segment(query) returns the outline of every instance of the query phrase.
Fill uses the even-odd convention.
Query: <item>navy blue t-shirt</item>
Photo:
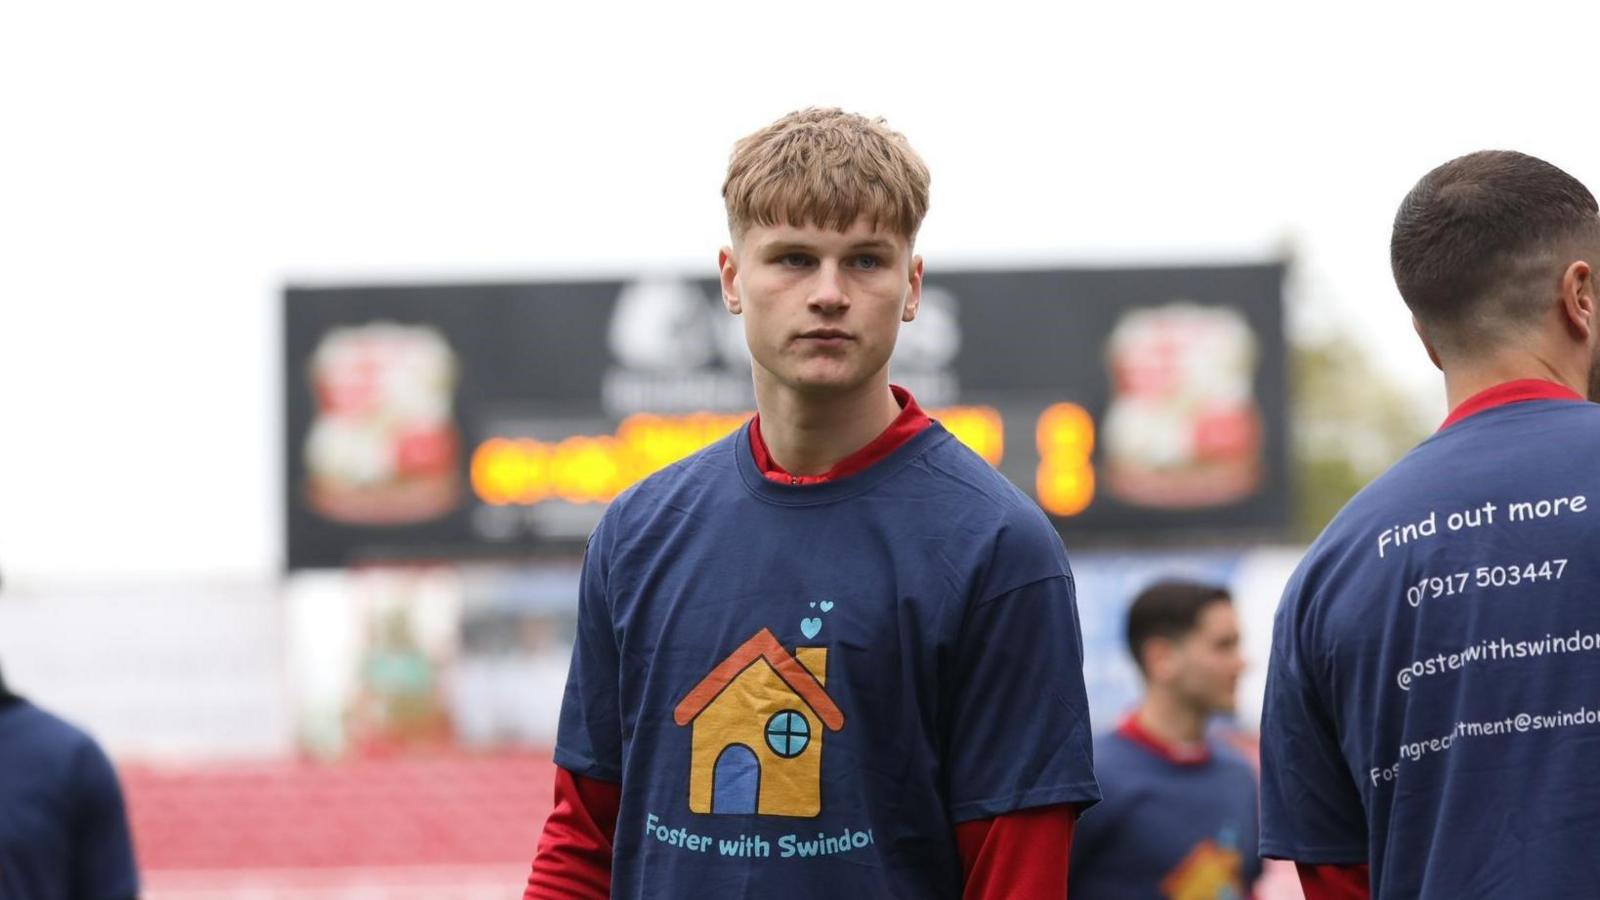
[[[1545,399],[1500,406],[1470,416],[1432,436],[1354,498],[1313,545],[1286,588],[1276,621],[1262,726],[1263,854],[1307,863],[1368,864],[1380,897],[1593,897],[1600,888],[1600,604],[1600,407],[1574,400]]]
[[[1096,774],[1104,799],[1078,821],[1071,854],[1069,894],[1073,900],[1129,900],[1204,897],[1210,900],[1245,900],[1261,870],[1257,849],[1257,780],[1249,763],[1214,740],[1202,762],[1173,762],[1118,731],[1103,736],[1095,742]]]
[[[0,900],[128,900],[138,895],[138,882],[122,797],[113,768],[99,747],[83,732],[31,704],[18,698],[0,699]]]
[[[753,461],[745,429],[646,480],[613,503],[589,541],[582,582],[578,631],[554,759],[575,774],[622,783],[612,883],[612,897],[960,897],[962,878],[953,824],[1035,806],[1091,803],[1097,798],[1072,577],[1059,537],[1035,504],[935,424],[862,473],[820,485],[788,486],[764,479]]]

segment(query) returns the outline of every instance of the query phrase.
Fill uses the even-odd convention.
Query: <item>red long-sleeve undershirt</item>
[[[991,818],[959,823],[954,830],[964,876],[964,900],[1001,900],[1018,897],[1066,897],[1068,860],[1076,816],[1071,805],[1056,805],[1023,810]],[[621,795],[621,785],[575,775],[558,767],[555,778],[555,802],[538,844],[523,900],[604,900],[609,897],[614,838]],[[1341,900],[1344,895],[1328,895]]]
[[[537,846],[524,900],[605,900],[609,897],[615,832],[621,797],[620,784],[577,776],[558,766],[555,777],[554,804]]]
[[[964,876],[963,900],[1000,900],[1017,897],[1066,897],[1068,864],[1077,811],[1064,804],[1023,810],[955,825],[955,836]],[[621,797],[621,785],[575,775],[557,768],[554,805],[538,844],[524,900],[601,900],[609,896],[613,844]],[[863,471],[933,423],[907,391],[895,386],[893,390],[902,412],[879,437],[820,476],[791,476],[773,460],[760,434],[759,417],[752,423],[750,450],[766,478],[790,485],[817,484]]]
[[[1368,864],[1350,865],[1312,865],[1296,863],[1296,868],[1306,900],[1370,900],[1370,871]]]

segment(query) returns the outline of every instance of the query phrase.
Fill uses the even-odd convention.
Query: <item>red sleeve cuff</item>
[[[1018,897],[1066,897],[1071,842],[1076,820],[1076,808],[1069,803],[1017,811],[992,818],[965,822],[956,825],[956,838],[965,880],[963,900],[1000,900]]]
[[[1370,870],[1368,864],[1352,865],[1310,865],[1297,863],[1296,867],[1306,900],[1370,900]]]
[[[621,797],[621,785],[575,775],[558,766],[555,778],[553,807],[540,838],[523,900],[605,900],[609,897],[613,846]]]
[[[956,825],[956,837],[965,879],[964,900],[994,900],[1019,896],[1066,896],[1070,844],[1077,814],[1070,804],[1031,809]],[[555,779],[555,803],[538,845],[523,900],[605,900],[609,895],[613,843],[621,795],[620,785],[575,775],[558,767]]]

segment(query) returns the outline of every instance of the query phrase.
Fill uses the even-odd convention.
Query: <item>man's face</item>
[[[1235,710],[1237,685],[1245,666],[1241,651],[1238,617],[1231,603],[1219,601],[1209,604],[1202,609],[1194,629],[1173,643],[1170,663],[1165,674],[1170,688],[1194,707],[1210,713],[1231,713]]]
[[[844,232],[811,226],[750,226],[734,249],[725,248],[720,255],[724,301],[730,312],[742,316],[758,385],[776,385],[801,395],[841,394],[863,387],[884,372],[893,351],[900,323],[914,319],[921,292],[922,260],[912,255],[908,238],[874,227],[864,218]]]

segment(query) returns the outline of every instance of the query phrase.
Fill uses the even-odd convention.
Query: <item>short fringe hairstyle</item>
[[[888,128],[883,118],[870,119],[834,108],[812,108],[795,111],[739,141],[733,151],[722,190],[732,235],[737,241],[751,225],[770,226],[780,224],[820,227],[844,232],[865,215],[878,228],[886,227],[913,242],[928,208],[930,173],[904,136]]]

